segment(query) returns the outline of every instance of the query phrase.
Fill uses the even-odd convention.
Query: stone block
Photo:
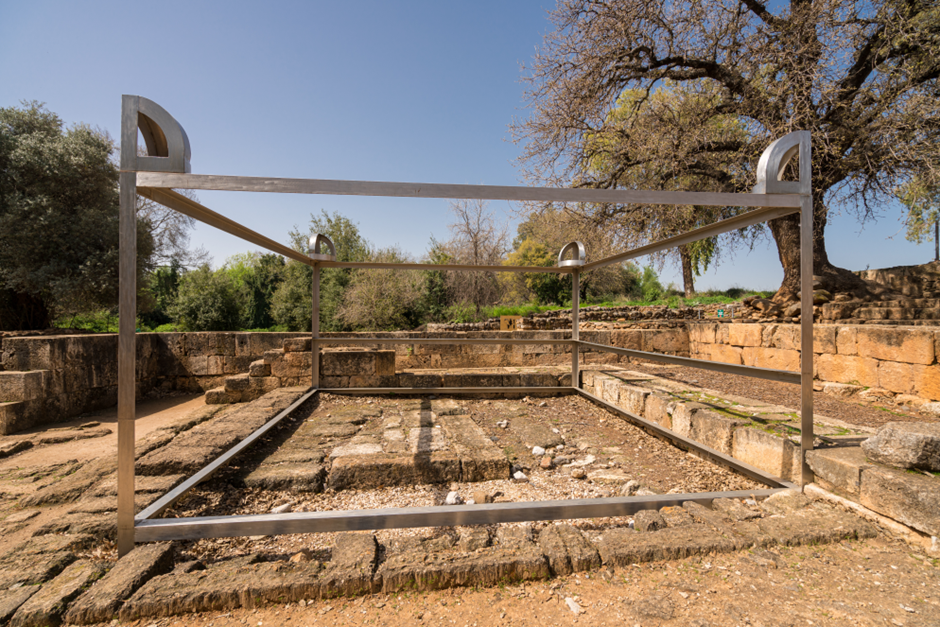
[[[32,586],[25,586],[0,592],[0,624],[6,624],[20,606],[28,600],[40,588]]]
[[[394,376],[396,372],[396,355],[394,350],[380,350],[375,352],[375,375],[380,376]]]
[[[73,624],[90,624],[107,622],[116,617],[121,604],[146,582],[155,576],[164,574],[173,569],[173,546],[169,543],[157,543],[153,544],[140,545],[119,560],[115,566],[99,581],[81,595],[71,606],[65,616],[67,622]]]
[[[838,328],[836,341],[837,347],[837,353],[841,355],[858,355],[857,338],[857,328],[853,327],[844,326]]]
[[[674,330],[646,330],[642,331],[643,344],[643,350],[647,352],[654,352],[666,354],[676,354],[683,353],[688,354],[689,348],[689,339],[688,332],[684,329],[676,329]]]
[[[940,424],[924,422],[892,422],[882,426],[874,436],[862,442],[861,447],[870,460],[899,468],[912,469],[921,469],[934,472],[940,472]]]
[[[0,403],[31,400],[43,396],[45,375],[48,371],[38,371],[18,372],[0,371]]]
[[[662,516],[659,511],[652,509],[638,511],[634,516],[634,526],[636,531],[641,532],[651,532],[666,528],[667,525],[665,520]]]
[[[716,343],[716,330],[718,325],[715,323],[706,323],[692,322],[688,324],[690,342],[695,343],[708,344],[712,344]]]
[[[675,432],[685,437],[691,437],[693,414],[699,411],[707,410],[708,406],[700,403],[688,402],[681,402],[676,405],[672,415],[672,424],[671,429]]]
[[[371,376],[376,374],[375,366],[376,358],[374,351],[324,351],[320,356],[320,370],[321,376]]]
[[[871,387],[878,387],[878,361],[873,358],[850,356],[823,354],[816,357],[815,363],[817,376],[820,380],[844,383],[851,383]]]
[[[225,357],[220,355],[211,355],[207,357],[207,375],[212,376],[220,376],[225,374],[224,363]]]
[[[743,348],[721,344],[716,344],[709,347],[710,356],[710,360],[713,361],[738,365],[743,364]],[[756,328],[756,325],[740,325],[743,326],[752,326]],[[722,325],[725,326],[732,326],[730,325]]]
[[[858,496],[860,490],[862,470],[871,466],[860,447],[838,447],[827,449],[818,449],[807,452],[807,463],[815,474],[816,482],[823,487],[844,495]]]
[[[788,439],[756,428],[735,428],[732,445],[732,456],[736,459],[749,464],[780,478],[790,480],[799,475],[799,448]]]
[[[823,325],[817,324],[813,326],[813,352],[823,354],[837,354],[837,335],[838,327],[833,325]]]
[[[0,403],[0,435],[11,435],[32,426],[33,421],[29,417],[30,402],[4,402]]]
[[[203,354],[186,354],[181,361],[183,366],[187,373],[192,376],[206,376],[209,374],[208,361],[208,356]]]
[[[264,377],[271,376],[271,365],[262,360],[251,362],[248,372],[250,377]]]
[[[869,524],[854,514],[835,510],[819,511],[809,509],[790,514],[759,519],[757,523],[761,533],[767,536],[781,546],[795,546],[825,544],[841,541],[871,538],[877,536],[877,531]]]
[[[801,334],[799,325],[783,324],[778,325],[772,325],[775,327],[772,339],[770,345],[774,348],[786,350],[801,350]]]
[[[940,509],[937,505],[940,501],[940,482],[935,478],[900,470],[883,467],[869,467],[862,470],[859,501],[862,505],[920,531],[933,536],[940,536]]]
[[[858,354],[863,357],[868,357],[882,360],[927,365],[933,364],[935,358],[934,334],[929,331],[921,331],[908,328],[889,328],[864,326],[858,329],[857,336]]]
[[[738,428],[748,424],[746,421],[725,416],[707,409],[692,412],[691,421],[690,436],[693,440],[726,454],[731,455],[733,446],[733,435]]]
[[[226,390],[225,387],[219,387],[208,390],[205,395],[205,403],[208,405],[219,405],[230,404],[240,402],[241,396],[241,392],[231,391]]]
[[[81,560],[73,563],[52,580],[46,584],[19,607],[10,622],[11,627],[42,627],[59,624],[68,604],[101,575],[103,569],[99,564],[86,560]]]
[[[241,374],[237,375],[231,376],[225,378],[225,388],[227,391],[238,392],[249,390],[251,386],[250,376],[247,374]]]
[[[620,388],[619,397],[619,407],[631,413],[641,416],[645,413],[646,400],[651,390],[625,385]]]
[[[759,347],[762,343],[762,330],[761,325],[732,323],[728,325],[728,344],[735,346],[746,347]]]
[[[236,353],[236,333],[211,332],[206,334],[206,354],[217,356],[234,356]]]
[[[591,542],[576,528],[567,524],[554,524],[548,526],[541,531],[538,538],[539,547],[548,560],[549,565],[554,575],[559,576],[598,568],[601,564],[599,554]]]
[[[283,341],[283,349],[285,353],[300,352],[311,352],[311,338],[291,338]]]
[[[637,330],[620,330],[611,332],[611,345],[616,347],[633,350],[643,350],[643,337],[641,331]]]
[[[742,354],[742,358],[744,365],[766,368],[799,372],[801,355],[799,351],[773,348],[753,347],[745,347]]]
[[[914,394],[935,401],[940,401],[940,365],[922,366],[924,365],[914,365],[912,370],[913,376],[913,386]]]
[[[626,528],[611,529],[605,532],[596,544],[604,565],[625,568],[635,564],[663,560],[673,560],[702,555],[732,552],[740,547],[740,543],[735,541],[701,525],[687,525],[689,526],[672,527],[645,533],[638,533]]]
[[[652,393],[646,397],[645,412],[644,410],[643,417],[672,430],[672,414],[675,410],[677,403],[672,398],[662,394]]]
[[[912,393],[914,384],[913,377],[913,366],[908,363],[885,361],[880,361],[878,365],[878,387],[889,390],[896,393],[903,394]]]
[[[262,358],[266,363],[273,364],[282,360],[284,356],[284,352],[283,349],[273,349],[264,352]]]

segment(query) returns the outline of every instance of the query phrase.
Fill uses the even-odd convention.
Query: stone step
[[[856,310],[853,315],[858,318],[865,320],[890,320],[894,321],[915,320],[940,320],[940,308],[913,308],[891,307],[870,307],[866,306]]]

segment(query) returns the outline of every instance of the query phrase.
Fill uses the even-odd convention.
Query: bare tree
[[[499,224],[488,208],[486,201],[476,200],[459,200],[451,202],[451,209],[454,215],[454,222],[450,225],[451,239],[444,245],[456,264],[479,265],[499,265],[510,248],[507,224]],[[499,285],[493,272],[460,272],[453,273],[450,278],[453,296],[456,301],[475,305],[478,315],[483,306],[496,303],[499,298]]]
[[[593,156],[586,147],[592,137],[609,129],[609,114],[624,90],[638,89],[647,100],[664,79],[695,89],[705,85],[717,94],[704,113],[736,117],[747,131],[744,136],[717,142],[700,131],[670,136],[682,158],[664,161],[638,147],[617,156],[627,168],[652,164],[674,178],[695,177],[722,191],[747,191],[755,184],[754,164],[770,141],[796,129],[813,132],[814,269],[836,288],[864,293],[868,288],[858,277],[829,263],[824,234],[830,208],[839,202],[857,211],[862,219],[873,217],[898,187],[918,174],[936,181],[940,155],[940,103],[937,80],[940,73],[940,19],[935,0],[789,0],[772,9],[760,0],[610,0],[560,0],[551,16],[555,26],[529,69],[531,118],[514,126],[517,138],[526,142],[523,158],[529,177],[560,183],[600,187],[617,185],[617,177],[587,177]],[[799,288],[799,217],[789,216],[769,223],[785,274],[777,299],[793,299]],[[618,128],[627,140],[637,128]]]
[[[195,226],[196,222],[193,218],[138,195],[136,209],[138,219],[147,225],[154,242],[154,251],[150,261],[152,266],[167,266],[174,262],[182,268],[193,269],[211,261],[211,257],[207,250],[201,247],[193,249],[189,248],[190,238],[189,233]],[[196,199],[193,190],[174,190],[192,199]]]

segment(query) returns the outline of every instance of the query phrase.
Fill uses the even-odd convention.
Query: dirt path
[[[64,430],[81,426],[90,422],[100,422],[102,427],[110,429],[113,433],[100,437],[38,446],[0,462],[0,472],[13,468],[33,466],[46,466],[72,460],[86,461],[116,454],[117,436],[117,407],[86,414],[72,421],[53,425],[58,430]],[[139,439],[156,429],[169,425],[173,423],[204,404],[204,394],[166,397],[161,399],[141,401],[137,405],[137,418],[135,422],[135,438]],[[50,427],[46,426],[18,433],[16,437],[25,439],[34,434],[47,433]]]
[[[623,569],[609,569],[520,585],[372,596],[267,607],[135,621],[129,624],[142,627],[220,627],[281,625],[350,627],[354,625],[529,626],[570,625],[631,626],[720,626],[785,627],[824,625],[845,626],[940,626],[940,567],[937,562],[912,553],[907,547],[881,537],[873,540],[765,551],[759,549],[711,557],[645,564]],[[565,600],[571,598],[582,610],[576,615]]]

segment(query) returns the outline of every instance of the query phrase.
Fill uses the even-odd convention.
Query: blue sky
[[[16,106],[22,100],[41,100],[67,123],[85,122],[119,136],[120,94],[140,94],[160,103],[184,126],[191,141],[193,173],[506,185],[521,184],[520,171],[513,162],[521,149],[509,140],[509,122],[525,117],[521,64],[529,62],[550,25],[545,15],[551,0],[453,2],[389,1],[301,2],[44,2],[0,2],[0,107]],[[286,244],[291,226],[307,224],[310,212],[339,211],[358,223],[365,237],[378,246],[396,245],[420,258],[431,236],[446,238],[450,215],[447,201],[198,192],[203,204]],[[854,270],[931,261],[932,245],[913,246],[899,234],[898,209],[888,207],[885,218],[862,229],[852,217],[835,215],[827,231],[830,260]],[[783,276],[772,241],[726,259],[698,280],[698,288],[740,286],[775,290]],[[193,243],[210,249],[216,265],[251,245],[204,225],[192,234]],[[666,267],[663,280],[681,282],[677,269]],[[492,207],[514,221],[509,204],[493,203]]]

